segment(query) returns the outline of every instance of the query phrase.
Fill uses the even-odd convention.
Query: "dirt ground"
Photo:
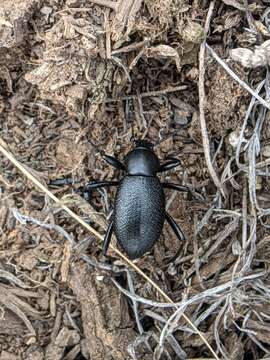
[[[79,215],[101,235],[105,235],[108,214],[112,208],[115,189],[91,192],[88,203],[81,195],[80,188],[90,181],[121,178],[123,174],[108,165],[101,156],[103,152],[121,159],[132,148],[134,139],[146,139],[155,144],[155,150],[161,160],[172,156],[181,160],[181,166],[161,176],[162,180],[190,186],[194,195],[166,190],[167,209],[181,227],[186,237],[177,257],[171,261],[179,248],[179,242],[166,224],[160,239],[151,252],[134,263],[167,294],[176,305],[169,307],[166,298],[111,248],[107,259],[101,253],[102,241],[80,225],[40,190],[4,156],[0,158],[0,360],[165,359],[227,359],[234,360],[270,359],[270,298],[269,281],[270,241],[268,216],[270,205],[269,189],[270,139],[269,114],[265,100],[269,105],[270,14],[268,0],[215,0],[206,41],[211,51],[206,50],[203,63],[204,77],[199,67],[199,55],[205,35],[204,28],[210,5],[210,1],[188,0],[17,0],[0,0],[0,145],[7,149],[33,175],[66,205]],[[202,110],[198,107],[203,95],[198,90],[199,79],[203,80],[205,95],[203,110],[208,131],[209,147],[205,147],[201,131]],[[214,170],[222,184],[224,196],[213,180],[205,155],[208,150]],[[51,181],[68,178],[69,184],[55,186]],[[244,88],[243,81],[254,90],[255,94]],[[183,313],[190,319],[195,328],[186,322]]]

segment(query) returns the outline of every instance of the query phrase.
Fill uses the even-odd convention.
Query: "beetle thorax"
[[[160,167],[160,163],[158,158],[152,150],[147,148],[141,147],[137,147],[126,155],[125,159],[125,163],[128,175],[147,176],[155,176],[158,171]]]

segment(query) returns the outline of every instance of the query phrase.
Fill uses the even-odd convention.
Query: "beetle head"
[[[128,175],[147,176],[155,176],[158,171],[159,171],[160,167],[160,163],[158,158],[153,150],[154,146],[153,144],[145,140],[136,140],[135,143],[135,148],[127,154],[124,160]]]

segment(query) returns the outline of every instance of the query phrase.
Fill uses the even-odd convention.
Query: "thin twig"
[[[242,210],[242,249],[246,250],[247,234],[247,183],[246,178],[244,178],[243,191]]]
[[[203,291],[204,290],[205,290],[203,282],[201,277],[200,270],[200,261],[198,251],[198,242],[196,230],[198,222],[198,217],[196,214],[194,217],[194,234],[193,238],[194,246],[194,262],[196,274],[200,285]]]
[[[168,93],[186,90],[188,87],[185,85],[181,85],[183,86],[169,87],[163,90],[151,91],[143,93],[140,94],[140,97],[153,97],[167,94]],[[137,95],[130,95],[117,99],[107,98],[105,101],[105,103],[112,102],[116,102],[126,100],[135,100],[137,99]]]
[[[121,53],[126,53],[140,49],[145,46],[149,43],[149,39],[147,38],[139,42],[135,43],[133,43],[130,45],[125,46],[121,48],[116,49],[112,51],[112,55],[115,55]]]
[[[106,55],[107,59],[110,59],[111,57],[111,31],[109,21],[110,10],[108,9],[105,11],[104,18],[106,39],[105,45],[106,43]]]
[[[139,114],[141,121],[142,125],[146,130],[147,128],[147,124],[144,114],[143,105],[141,97],[138,90],[137,95],[137,99],[139,107]]]
[[[204,40],[201,45],[200,49],[199,58],[199,99],[200,121],[203,145],[206,163],[210,174],[216,186],[221,192],[225,198],[225,186],[221,182],[216,172],[212,163],[210,152],[210,148],[208,135],[205,117],[204,111],[205,97],[204,81],[205,69],[204,65],[205,53],[206,41],[207,33],[209,29],[211,17],[214,9],[215,1],[212,1],[209,8],[206,21],[204,30],[205,34],[204,36]]]
[[[103,236],[100,234],[92,227],[88,224],[70,209],[66,205],[62,204],[60,199],[59,199],[52,193],[24,167],[13,155],[2,146],[3,142],[0,138],[0,151],[5,157],[11,161],[13,165],[17,167],[34,185],[42,191],[55,202],[64,210],[75,220],[87,230],[101,240],[103,240]],[[161,296],[169,303],[174,304],[173,300],[152,280],[139,268],[130,260],[116,248],[113,246],[111,246],[112,250],[120,257],[158,291]],[[219,358],[207,340],[201,332],[184,313],[182,315],[186,321],[191,327],[199,336],[203,341],[206,345],[215,358],[217,360],[219,360]]]
[[[249,119],[255,103],[256,101],[256,97],[254,96],[252,96],[249,106],[246,112],[245,116],[241,129],[237,146],[236,151],[236,163],[239,169],[242,169],[244,165],[240,163],[240,155],[241,147],[243,143],[245,140],[244,135],[248,121]],[[257,95],[258,95],[265,83],[265,79],[259,83],[255,91]]]

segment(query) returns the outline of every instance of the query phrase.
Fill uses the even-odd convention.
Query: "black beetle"
[[[160,237],[165,220],[168,222],[178,239],[183,240],[184,236],[180,228],[172,217],[165,211],[165,201],[164,188],[172,189],[180,191],[191,191],[188,187],[170,183],[161,183],[156,174],[172,169],[180,164],[179,160],[172,158],[163,164],[161,164],[153,149],[154,145],[147,141],[136,141],[134,149],[125,156],[123,163],[111,156],[103,155],[104,158],[108,163],[116,168],[124,171],[125,175],[121,181],[98,181],[87,184],[85,188],[88,191],[106,186],[117,186],[117,190],[114,204],[114,208],[104,240],[103,247],[103,254],[106,255],[113,231],[115,234],[118,242],[130,259],[135,259],[140,257],[150,250]]]

